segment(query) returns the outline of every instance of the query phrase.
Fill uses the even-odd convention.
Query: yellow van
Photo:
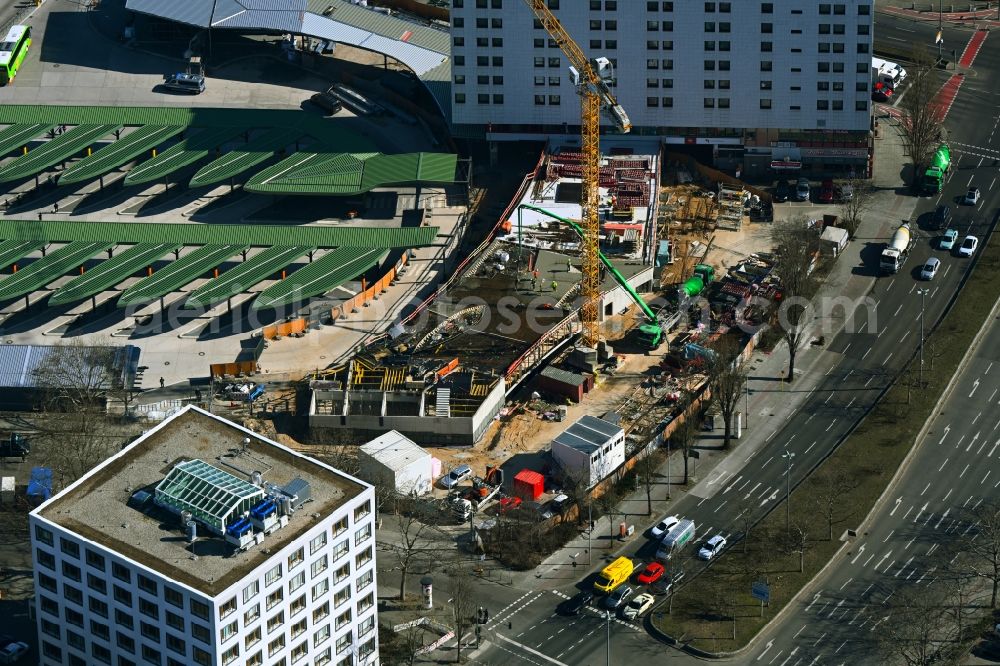
[[[622,556],[611,563],[600,572],[596,581],[594,587],[597,592],[609,593],[619,586],[627,581],[634,571],[634,564],[629,558]]]

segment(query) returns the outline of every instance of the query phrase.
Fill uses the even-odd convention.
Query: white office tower
[[[378,664],[373,486],[209,413],[190,406],[153,429],[33,511],[30,515],[41,665],[100,666],[278,666],[369,665]]]

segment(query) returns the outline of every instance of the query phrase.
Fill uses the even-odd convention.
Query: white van
[[[888,84],[891,88],[895,89],[906,77],[906,70],[896,63],[887,61],[873,56],[872,61],[872,67],[873,71],[878,73],[878,79]]]
[[[667,562],[673,554],[680,550],[695,537],[695,523],[690,520],[684,519],[675,524],[663,538],[654,557],[663,562]]]

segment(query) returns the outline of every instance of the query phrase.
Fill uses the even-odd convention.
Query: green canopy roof
[[[383,249],[368,250],[356,248],[337,248],[309,264],[298,269],[287,278],[268,287],[260,293],[252,305],[252,310],[259,310],[281,306],[327,292],[356,277],[373,267],[384,253]]]
[[[184,126],[169,126],[147,125],[136,129],[122,138],[98,150],[91,155],[75,163],[60,175],[58,184],[70,184],[98,177],[114,169],[157,146],[164,141],[183,131]]]
[[[16,298],[37,290],[54,281],[68,272],[77,268],[93,256],[113,246],[115,243],[97,243],[78,241],[67,245],[34,262],[0,282],[0,300]]]
[[[301,129],[273,128],[262,135],[214,160],[200,169],[192,178],[189,185],[193,187],[205,186],[228,180],[261,163],[272,157],[275,152],[284,148],[304,134]]]
[[[315,249],[308,246],[276,246],[265,249],[255,256],[228,270],[192,292],[186,300],[185,307],[194,308],[213,305],[245,291],[277,272],[287,267],[294,260]]]
[[[0,168],[0,182],[8,182],[28,177],[74,156],[101,138],[118,129],[119,125],[103,124],[101,125],[79,125],[48,141],[28,153],[11,161]]]
[[[119,300],[119,306],[126,306],[134,304],[148,303],[179,289],[214,268],[227,259],[249,248],[249,245],[205,245],[170,263],[150,276],[143,279],[125,290]]]
[[[113,287],[168,253],[180,247],[176,244],[138,244],[108,260],[102,262],[84,274],[69,281],[69,283],[59,288],[49,299],[49,305],[59,305],[87,298]]]
[[[224,127],[220,128],[203,129],[184,139],[163,152],[132,169],[123,181],[126,186],[146,183],[160,179],[205,157],[228,141],[243,133],[246,129],[239,127]]]

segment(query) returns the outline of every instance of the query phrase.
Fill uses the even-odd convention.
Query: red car
[[[522,498],[515,496],[512,497],[503,497],[500,501],[500,511],[505,513],[505,512],[516,509],[522,504]]]
[[[827,179],[822,182],[820,192],[818,196],[818,200],[823,203],[832,203],[834,199],[834,185],[833,180]]]
[[[637,579],[638,583],[643,584],[651,584],[661,578],[665,572],[664,566],[658,562],[651,562],[642,570]]]

